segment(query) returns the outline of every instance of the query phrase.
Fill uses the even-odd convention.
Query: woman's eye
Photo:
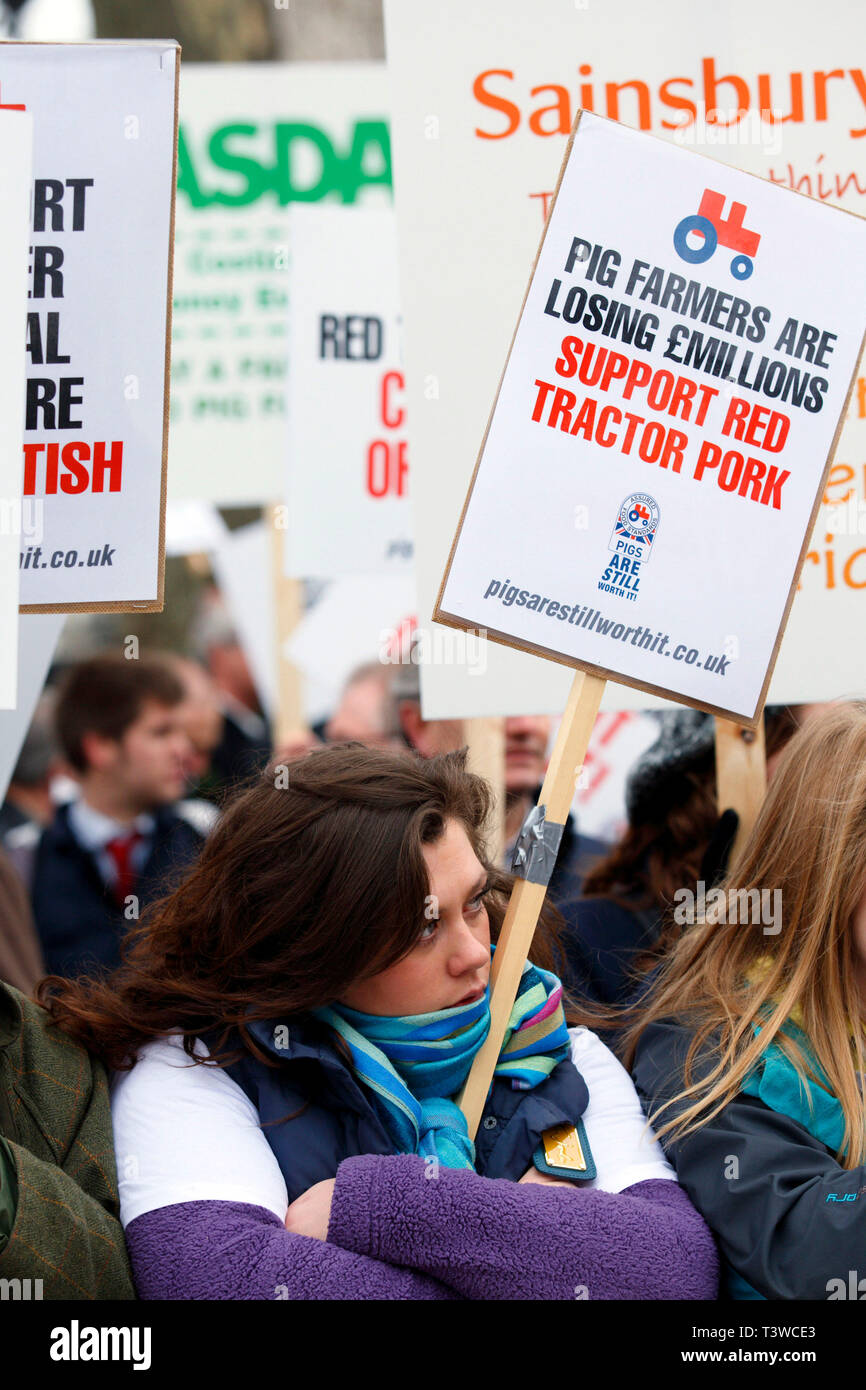
[[[440,924],[438,917],[427,921],[422,930],[420,936],[420,940],[425,941],[432,939]]]

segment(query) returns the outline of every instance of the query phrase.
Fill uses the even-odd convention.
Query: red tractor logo
[[[724,195],[706,188],[703,194],[697,214],[684,217],[674,230],[674,245],[679,257],[691,264],[700,264],[710,259],[719,245],[737,252],[730,264],[731,274],[738,280],[745,280],[752,275],[754,259],[760,242],[760,234],[745,229],[743,224],[747,209],[745,204],[733,202],[727,219],[723,219]],[[690,244],[688,237],[700,237],[699,245]]]

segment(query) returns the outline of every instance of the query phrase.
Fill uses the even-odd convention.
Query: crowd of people
[[[456,1100],[490,1025],[490,968],[511,887],[513,849],[543,780],[552,729],[546,717],[505,720],[505,853],[490,855],[491,788],[468,769],[461,721],[422,719],[417,665],[370,663],[353,672],[328,720],[292,745],[274,749],[236,638],[214,628],[198,662],[168,654],[102,654],[77,662],[52,683],[38,705],[0,815],[0,1276],[43,1279],[47,1297],[178,1299],[823,1299],[857,1262],[864,1235],[866,1011],[866,705],[853,701],[764,711],[769,787],[754,829],[733,853],[737,816],[717,803],[712,718],[689,710],[659,717],[659,737],[628,776],[625,831],[615,845],[585,836],[570,815],[477,1133],[472,1137]]]

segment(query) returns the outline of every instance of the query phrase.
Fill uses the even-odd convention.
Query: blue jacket
[[[732,1297],[777,1300],[817,1300],[862,1296],[858,1281],[863,1274],[866,1245],[866,1165],[845,1170],[827,1144],[796,1120],[759,1097],[769,1093],[759,1086],[754,1094],[743,1090],[714,1117],[686,1138],[673,1141],[668,1134],[661,1141],[684,1189],[715,1235],[728,1267],[728,1287]],[[685,1060],[694,1035],[687,1025],[674,1019],[651,1023],[640,1040],[632,1074],[650,1123],[664,1103],[676,1101],[656,1123],[656,1127],[679,1114],[689,1102],[683,1097]],[[699,1079],[713,1060],[710,1053],[695,1059],[694,1076]],[[856,1286],[854,1294],[838,1291],[848,1287],[849,1274]]]
[[[225,1068],[257,1108],[263,1131],[277,1159],[286,1182],[290,1203],[317,1182],[334,1177],[342,1159],[367,1154],[392,1154],[396,1151],[376,1110],[371,1093],[358,1083],[327,1026],[314,1019],[300,1018],[287,1023],[255,1022],[248,1029],[255,1041],[279,1066],[272,1066],[249,1055]],[[583,1078],[570,1061],[562,1061],[547,1079],[531,1090],[513,1090],[509,1080],[495,1079],[476,1138],[476,1172],[492,1178],[519,1179],[530,1167],[544,1130],[558,1124],[576,1122],[588,1105],[588,1091]],[[213,1035],[204,1035],[205,1042],[213,1047]]]
[[[610,897],[578,897],[558,905],[567,925],[562,937],[565,960],[562,964],[562,980],[567,989],[577,997],[619,1008],[633,1004],[636,993],[646,984],[635,975],[635,960],[654,945],[661,928],[661,912],[654,909],[639,910],[630,908]]]
[[[129,924],[103,879],[94,855],[79,844],[69,824],[69,806],[60,806],[52,823],[44,830],[36,848],[31,873],[31,892],[34,916],[41,943],[47,972],[71,977],[80,973],[92,973],[95,967],[114,968],[120,961],[120,941]],[[204,837],[171,808],[160,808],[155,814],[155,826],[150,854],[134,887],[140,910],[168,890],[174,877],[189,866],[201,849]]]

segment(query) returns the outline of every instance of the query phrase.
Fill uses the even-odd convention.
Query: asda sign
[[[198,498],[229,506],[278,502],[283,495],[288,429],[289,332],[292,210],[305,203],[391,208],[392,172],[386,75],[383,63],[251,63],[247,64],[190,64],[181,69],[174,265],[174,295],[168,488],[170,498]]]
[[[236,121],[215,126],[204,138],[197,138],[184,124],[180,125],[178,151],[178,192],[194,210],[212,207],[240,208],[265,200],[281,208],[293,202],[315,202],[332,196],[345,204],[355,203],[366,188],[391,188],[392,176],[389,130],[385,119],[353,121],[345,140],[308,121],[283,120],[271,122]]]

